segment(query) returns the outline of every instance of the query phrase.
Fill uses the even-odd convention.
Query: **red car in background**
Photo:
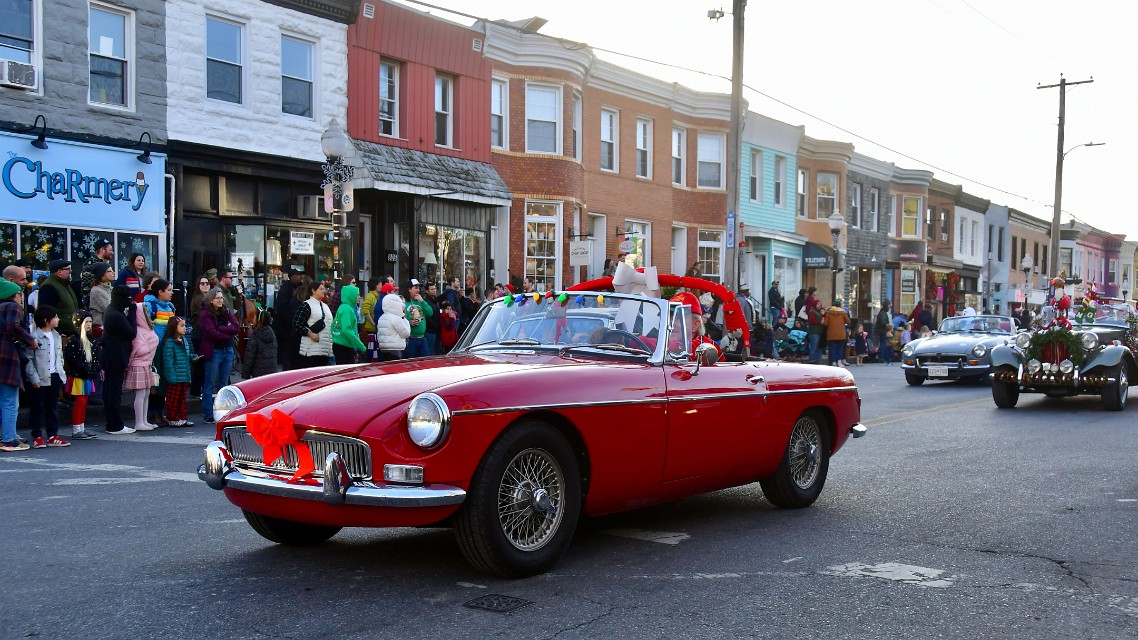
[[[252,528],[271,541],[287,544],[322,543],[344,527],[452,526],[461,550],[473,565],[491,574],[518,578],[549,570],[568,547],[579,519],[622,511],[758,481],[770,502],[786,508],[812,505],[824,486],[831,456],[851,437],[861,436],[859,393],[850,374],[843,369],[762,361],[724,362],[692,359],[690,308],[658,297],[591,291],[569,291],[556,294],[519,294],[485,304],[450,355],[377,364],[290,371],[246,381],[220,390],[217,440],[208,446],[198,476],[241,509]],[[721,298],[732,295],[712,282],[674,277],[686,287],[716,288]]]

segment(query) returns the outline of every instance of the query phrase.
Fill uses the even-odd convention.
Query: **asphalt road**
[[[706,638],[1134,638],[1138,633],[1138,405],[1119,413],[1103,412],[1095,398],[1054,400],[1024,395],[1016,410],[996,410],[986,385],[943,383],[906,387],[900,368],[871,365],[853,369],[861,389],[867,437],[849,443],[833,460],[827,485],[814,507],[792,511],[772,508],[755,484],[636,512],[583,522],[564,560],[548,575],[514,581],[489,578],[466,565],[449,531],[440,529],[346,530],[321,547],[300,550],[275,546],[256,535],[227,501],[195,478],[202,445],[213,435],[207,426],[76,443],[71,447],[0,455],[0,638]],[[463,604],[493,594],[529,603],[508,613],[467,608]]]

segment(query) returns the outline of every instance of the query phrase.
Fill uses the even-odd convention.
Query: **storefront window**
[[[158,263],[158,240],[156,236],[147,234],[119,233],[116,247],[116,253],[117,271],[125,267],[131,254],[138,253],[145,257],[147,271],[164,271]]]
[[[234,285],[248,297],[252,297],[264,304],[265,300],[266,269],[265,264],[265,227],[261,225],[236,225],[227,227],[226,266],[234,271]]]
[[[904,269],[901,272],[901,288],[900,305],[894,308],[899,312],[908,314],[915,307],[919,294],[917,286],[918,270]]]
[[[12,224],[0,224],[0,263],[6,264],[10,264],[14,262],[16,258],[16,225]]]
[[[77,281],[80,276],[82,268],[94,257],[96,244],[103,240],[113,241],[114,232],[86,229],[72,228],[70,236],[70,259],[73,263],[72,277]]]
[[[561,203],[526,202],[526,254],[524,275],[533,281],[536,291],[545,291],[557,288],[558,261],[557,242],[557,231],[561,208]]]
[[[65,228],[59,227],[20,225],[20,237],[21,257],[32,261],[34,271],[41,271],[46,272],[50,261],[58,259],[66,259],[67,251],[67,232]]]
[[[454,276],[458,277],[462,287],[478,287],[481,275],[484,271],[483,257],[485,253],[485,232],[428,224],[419,224],[419,260],[418,279],[424,282],[436,282],[440,290],[449,279]]]
[[[293,268],[310,275],[314,274],[315,231],[301,230],[278,227],[265,227],[263,271],[254,255],[254,267],[258,293],[258,301],[271,308],[275,303],[275,294],[283,283],[288,269]],[[229,254],[235,250],[229,249]]]
[[[775,255],[773,261],[773,280],[778,280],[780,284],[780,288],[789,301],[791,295],[797,295],[797,291],[801,288],[801,262],[799,258]]]

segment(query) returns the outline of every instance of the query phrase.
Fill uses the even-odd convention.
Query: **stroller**
[[[781,359],[792,361],[801,361],[807,359],[808,355],[807,332],[801,329],[796,328],[788,331],[784,340],[776,340],[776,348]]]

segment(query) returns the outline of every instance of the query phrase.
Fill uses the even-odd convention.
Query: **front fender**
[[[1083,364],[1082,371],[1086,372],[1099,367],[1113,367],[1132,358],[1128,348],[1118,345],[1108,345],[1098,353],[1095,357]]]
[[[993,348],[991,352],[991,365],[993,370],[1003,366],[1009,366],[1015,368],[1022,366],[1025,362],[1024,355],[1018,348],[1008,345],[1000,345]]]

